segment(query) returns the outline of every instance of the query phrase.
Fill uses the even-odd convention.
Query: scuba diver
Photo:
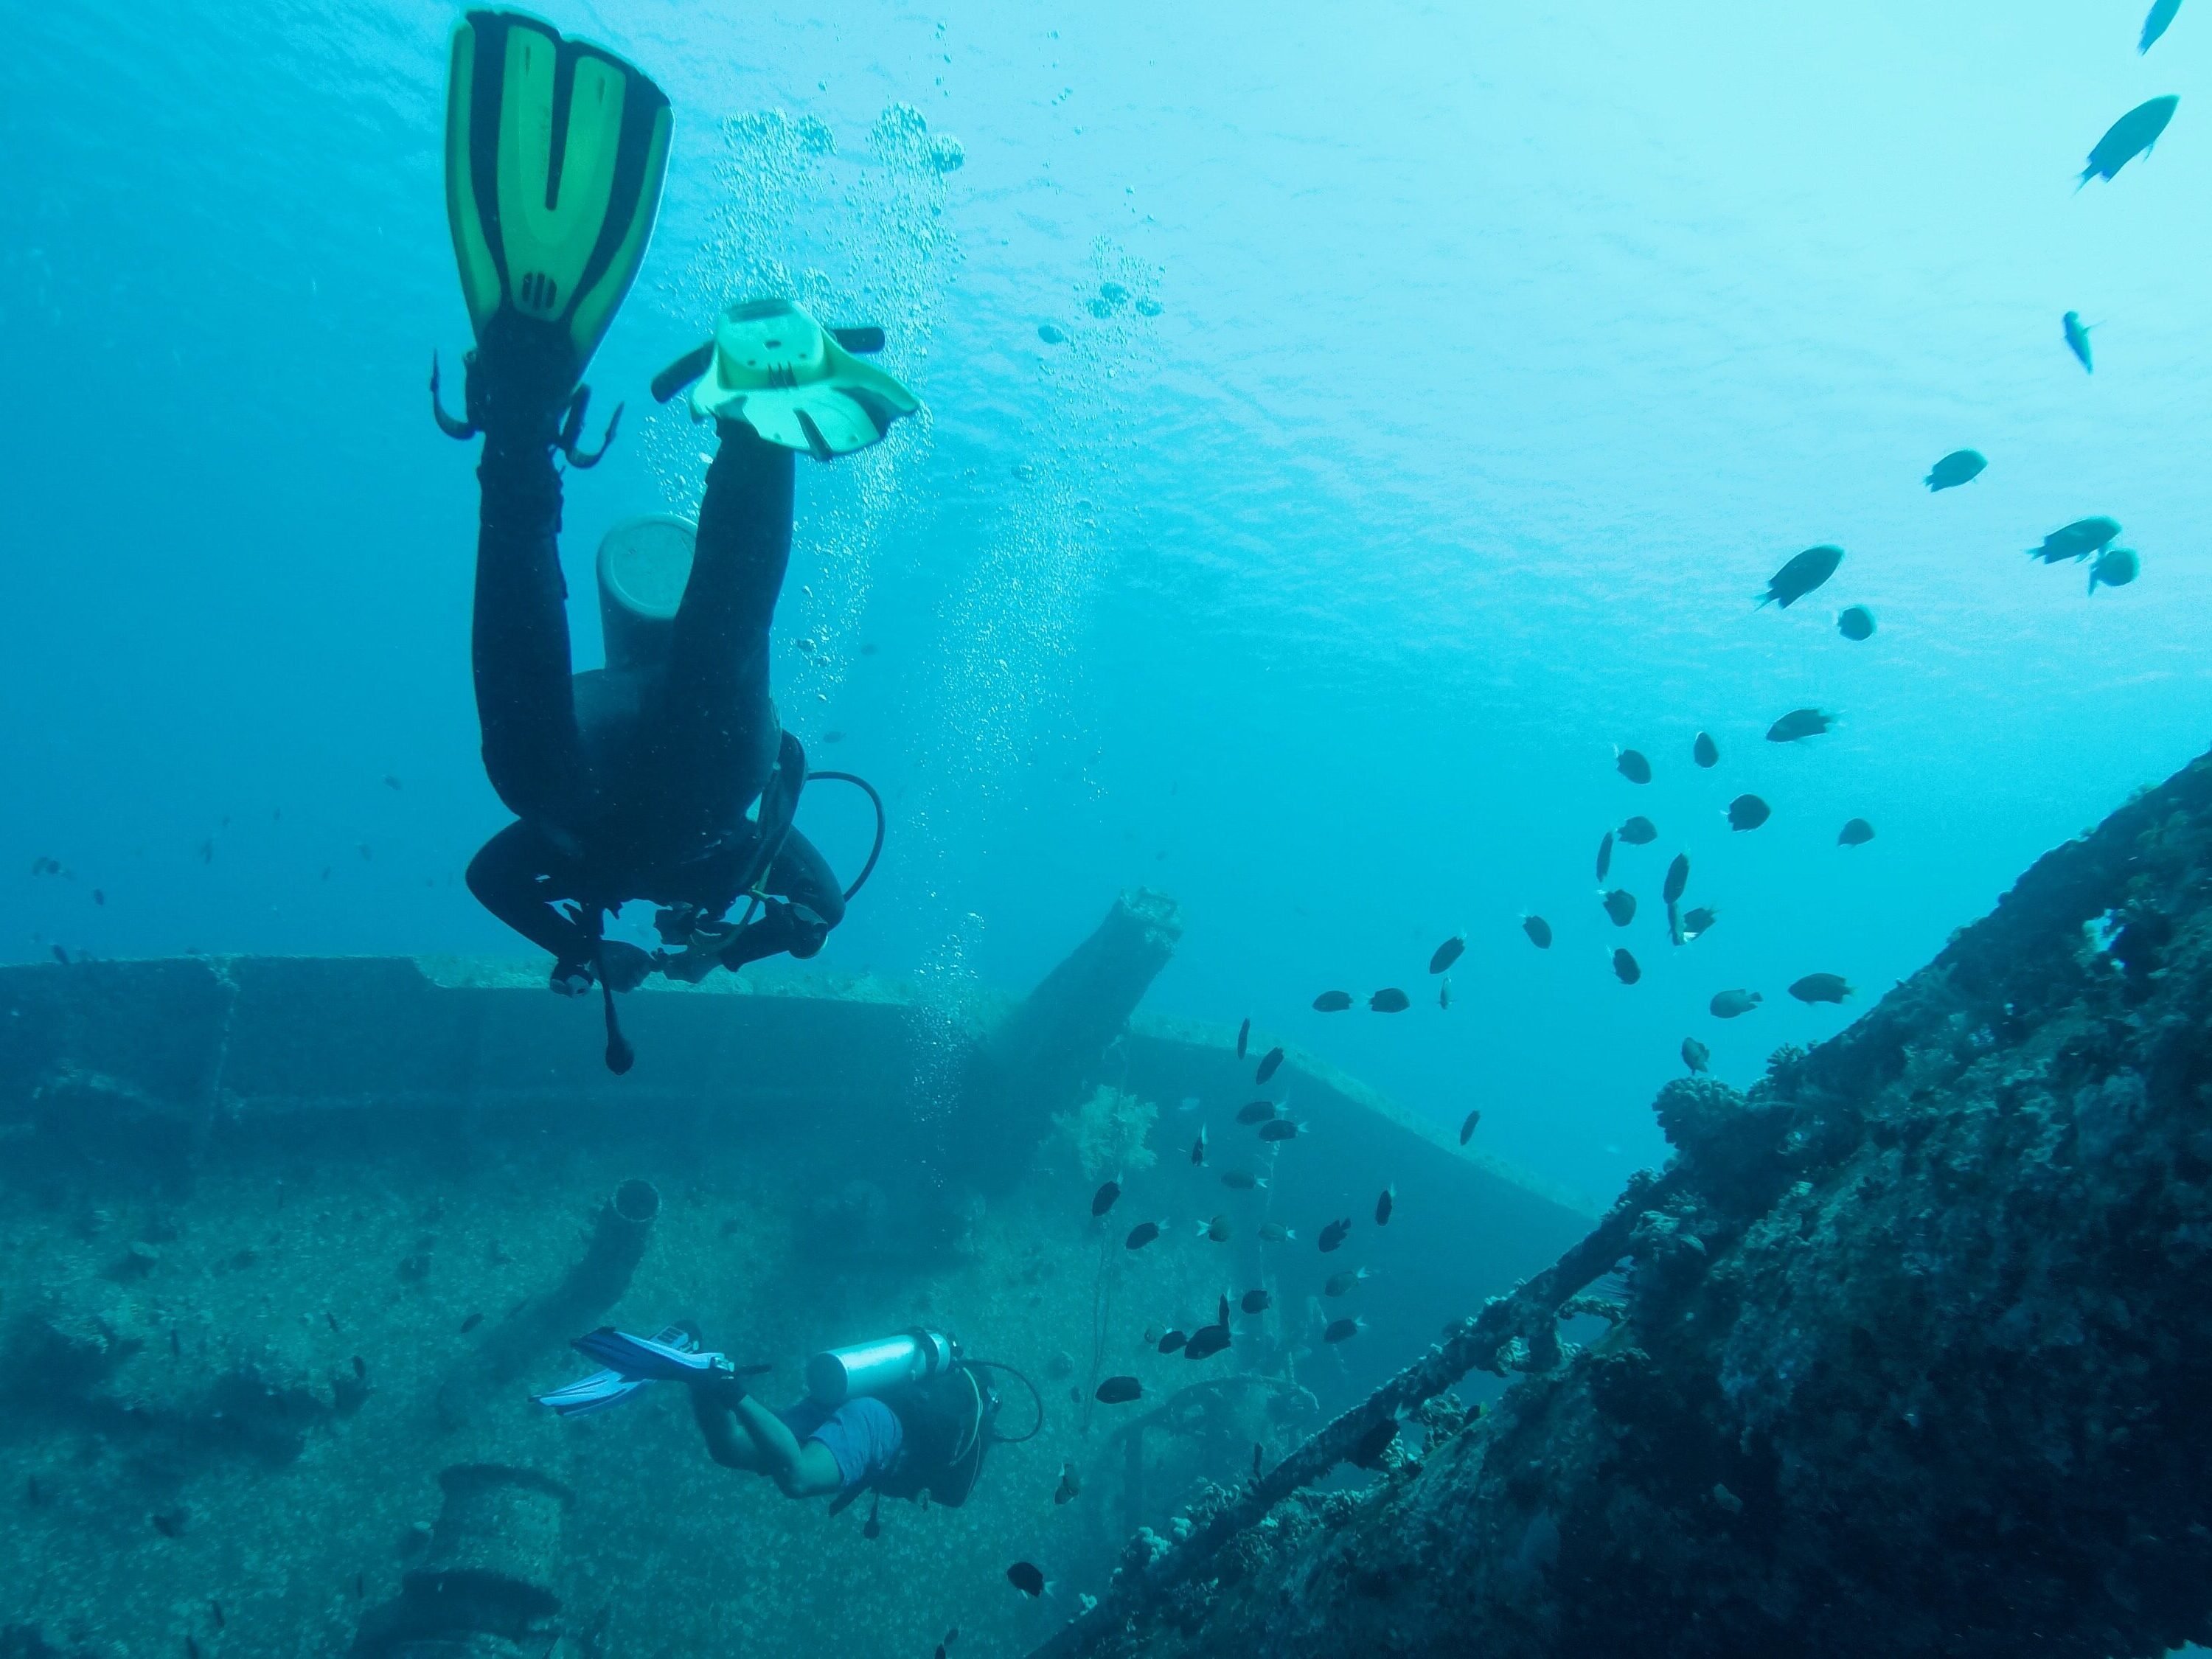
[[[473,674],[487,776],[516,821],[490,838],[467,867],[469,889],[492,914],[552,955],[551,987],[567,995],[603,990],[611,1070],[629,1068],[612,1000],[657,969],[688,982],[780,952],[816,954],[881,852],[884,817],[874,790],[848,774],[807,772],[803,748],[780,724],[769,693],[769,629],[790,554],[797,450],[824,461],[870,446],[921,404],[900,383],[854,356],[881,348],[881,330],[828,330],[787,299],[742,301],[722,312],[711,338],[653,381],[662,401],[690,386],[690,410],[719,434],[695,529],[679,520],[632,521],[611,536],[598,565],[608,647],[605,668],[574,674],[559,556],[562,471],[595,465],[615,434],[618,406],[598,451],[580,447],[589,395],[581,375],[641,264],[657,210],[672,125],[668,99],[628,63],[520,14],[472,10],[454,32],[448,100],[446,176],[450,226],[477,345],[466,358],[465,416],[444,412],[432,363],[432,409],[449,436],[484,438],[472,641]],[[859,878],[846,889],[792,819],[808,777],[842,779],[866,790],[877,810],[876,843]],[[605,938],[605,919],[632,899],[653,902],[668,954]]]
[[[791,1408],[772,1410],[750,1395],[746,1379],[769,1368],[735,1366],[721,1353],[700,1352],[696,1328],[679,1322],[649,1340],[603,1326],[571,1344],[606,1369],[534,1400],[564,1418],[594,1412],[619,1402],[650,1381],[688,1383],[692,1410],[711,1457],[723,1467],[767,1475],[787,1498],[835,1495],[834,1513],[867,1492],[957,1507],[974,1489],[988,1446],[1024,1442],[1042,1430],[1043,1408],[1033,1384],[1009,1365],[969,1357],[945,1334],[921,1328],[817,1354],[806,1365],[807,1395]],[[1009,1438],[996,1432],[1000,1397],[982,1378],[990,1370],[1003,1370],[1022,1381],[1036,1403],[1037,1422],[1026,1434]]]

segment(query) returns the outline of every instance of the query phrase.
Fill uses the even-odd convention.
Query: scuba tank
[[[852,1398],[884,1395],[950,1371],[959,1358],[957,1343],[942,1333],[915,1328],[898,1334],[817,1353],[805,1364],[807,1392],[817,1405],[833,1410]]]

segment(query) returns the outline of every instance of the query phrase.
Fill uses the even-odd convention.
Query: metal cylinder
[[[696,528],[690,521],[671,514],[632,517],[612,526],[601,543],[596,563],[607,666],[617,671],[653,666],[665,661],[675,616],[685,590],[695,555]]]
[[[834,1408],[851,1398],[880,1395],[948,1370],[957,1355],[953,1342],[943,1334],[918,1328],[898,1334],[817,1353],[808,1360],[805,1371],[809,1395],[819,1406]]]
[[[567,1487],[532,1470],[491,1463],[450,1466],[438,1476],[445,1497],[423,1565],[405,1575],[405,1595],[410,1601],[437,1610],[443,1626],[507,1635],[557,1613],[561,1602],[553,1588],[564,1516],[574,1500]]]

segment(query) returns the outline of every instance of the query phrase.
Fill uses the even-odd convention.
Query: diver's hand
[[[617,993],[627,993],[637,988],[651,973],[656,965],[654,955],[635,945],[619,940],[605,940],[599,947],[598,971],[609,988]]]
[[[661,953],[659,964],[665,978],[694,985],[702,982],[721,963],[716,949],[696,944],[679,954]]]

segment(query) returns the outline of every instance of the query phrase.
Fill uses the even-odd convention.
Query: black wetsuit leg
[[[674,624],[661,705],[647,724],[656,748],[655,814],[682,837],[706,843],[735,831],[766,782],[777,755],[779,734],[769,686],[769,629],[789,559],[793,506],[793,453],[761,439],[741,422],[725,422],[700,508],[694,563]]]
[[[499,797],[517,817],[578,831],[589,817],[592,792],[576,718],[565,591],[557,549],[562,492],[551,451],[535,434],[511,436],[489,432],[480,467],[481,508],[472,631],[473,672],[486,772]]]
[[[571,971],[591,962],[592,939],[578,921],[551,901],[580,891],[586,872],[529,823],[519,822],[497,833],[472,859],[465,874],[470,890],[495,917],[556,957],[556,975]]]
[[[572,968],[589,958],[586,932],[549,902],[550,897],[580,898],[589,889],[580,864],[580,836],[594,819],[596,789],[580,737],[558,544],[563,494],[554,457],[559,413],[574,376],[565,356],[501,313],[470,363],[469,404],[486,434],[479,467],[480,519],[472,628],[472,665],[486,774],[503,803],[523,821],[500,833],[479,852],[468,871],[471,890],[493,913]]]

